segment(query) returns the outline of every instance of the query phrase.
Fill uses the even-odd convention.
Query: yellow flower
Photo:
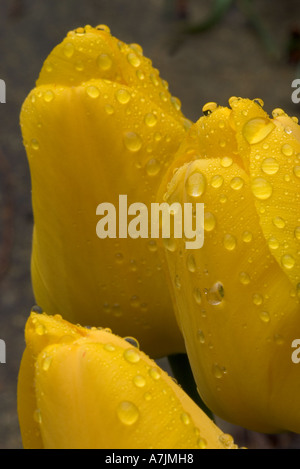
[[[85,328],[68,323],[58,315],[54,316],[42,315],[32,312],[27,322],[25,331],[26,347],[21,364],[18,387],[18,408],[20,425],[24,447],[28,449],[79,449],[83,448],[92,449],[134,449],[159,448],[172,449],[236,448],[231,437],[223,433],[182,390],[177,384],[146,355],[126,341],[105,329]]]
[[[300,407],[299,403],[300,367],[292,361],[292,342],[300,336],[300,130],[295,118],[290,118],[280,109],[273,110],[273,120],[264,112],[262,101],[231,98],[229,108],[219,107],[209,102],[204,108],[205,114],[191,129],[183,143],[169,172],[169,180],[175,167],[179,168],[172,180],[164,199],[169,202],[203,202],[205,206],[204,230],[205,236],[203,249],[187,250],[183,240],[175,240],[178,249],[166,253],[177,309],[178,320],[184,336],[189,357],[201,396],[211,410],[225,419],[250,429],[262,432],[278,432],[284,430],[300,432]],[[166,192],[166,179],[161,190]]]
[[[66,319],[84,324],[105,325],[121,335],[133,334],[140,342],[145,351],[155,357],[183,351],[183,342],[174,317],[173,309],[155,242],[148,239],[111,238],[99,239],[95,233],[100,217],[96,215],[97,205],[110,202],[118,209],[119,195],[127,195],[129,205],[136,202],[147,204],[154,202],[160,179],[173,158],[189,124],[180,111],[180,102],[169,93],[167,83],[159,77],[159,73],[143,55],[142,48],[136,44],[128,45],[112,37],[107,26],[87,27],[71,32],[51,53],[45,62],[35,88],[26,99],[21,112],[21,126],[31,172],[34,219],[35,223],[32,260],[32,280],[37,303],[51,315],[63,311]]]

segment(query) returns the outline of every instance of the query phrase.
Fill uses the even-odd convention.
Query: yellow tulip
[[[191,129],[183,143],[169,172],[169,185],[166,191],[166,179],[160,191],[168,203],[178,202],[205,203],[204,231],[205,236],[203,249],[186,250],[184,239],[173,239],[173,250],[165,250],[179,323],[185,340],[188,354],[201,397],[211,410],[228,421],[259,432],[300,431],[300,366],[292,361],[292,342],[300,337],[300,131],[296,118],[290,118],[280,109],[274,110],[272,120],[264,110],[261,100],[230,98],[230,109],[209,102],[204,108],[205,114]],[[179,167],[171,181],[172,171]]]
[[[231,436],[223,433],[182,390],[178,385],[145,354],[125,340],[113,334],[109,330],[93,328],[89,329],[73,325],[62,319],[60,315],[52,316],[32,312],[27,322],[25,332],[26,346],[20,369],[18,387],[18,408],[20,425],[24,447],[28,449],[100,449],[147,449],[202,449],[206,448],[229,449],[237,448]]]
[[[34,219],[32,266],[32,279],[36,302],[51,315],[63,311],[66,319],[84,324],[106,325],[122,336],[131,334],[137,337],[143,348],[154,357],[184,351],[183,342],[175,320],[172,306],[155,241],[147,239],[111,238],[99,239],[96,234],[96,226],[99,219],[95,212],[99,204],[110,203],[118,207],[119,195],[128,195],[128,205],[137,202],[149,205],[154,202],[159,182],[173,158],[189,124],[180,111],[180,101],[169,93],[167,83],[159,77],[159,73],[142,53],[142,48],[136,44],[128,45],[112,37],[107,26],[93,28],[89,26],[71,32],[51,53],[45,62],[35,88],[26,99],[21,112],[21,126],[31,172]]]

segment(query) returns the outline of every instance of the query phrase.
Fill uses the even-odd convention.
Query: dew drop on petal
[[[277,173],[279,169],[279,165],[278,161],[274,158],[265,158],[262,163],[262,164],[261,168],[264,173],[269,175],[273,175]]]
[[[292,270],[290,269],[294,268],[296,262],[293,256],[288,254],[286,254],[281,257],[281,263],[283,267],[289,270]]]
[[[223,244],[225,248],[229,251],[233,251],[236,247],[237,243],[236,239],[233,235],[229,234],[226,234],[223,239]]]
[[[206,186],[206,180],[205,176],[201,173],[199,172],[195,172],[189,176],[186,182],[186,190],[188,194],[192,197],[200,197],[205,192]]]
[[[212,305],[219,305],[222,301],[224,297],[224,288],[222,283],[220,282],[216,282],[210,289],[206,291],[206,294],[207,302]]]
[[[127,149],[132,152],[136,152],[140,150],[142,146],[142,141],[139,135],[134,132],[126,132],[124,136],[124,143]]]
[[[272,195],[273,191],[272,185],[265,179],[260,177],[258,177],[253,180],[252,185],[252,191],[255,197],[260,200],[265,200],[269,199]]]
[[[130,363],[136,363],[140,361],[140,356],[139,352],[135,349],[126,349],[123,354],[125,360]]]
[[[99,56],[97,59],[97,64],[101,71],[108,71],[112,66],[113,62],[111,57],[110,56],[110,55],[104,53],[100,55]]]
[[[138,421],[139,417],[139,411],[135,404],[129,401],[123,401],[118,405],[117,410],[117,415],[121,423],[125,425],[132,425]]]
[[[249,120],[244,126],[242,132],[244,137],[249,144],[255,144],[259,143],[265,139],[272,131],[275,127],[275,124],[268,119],[259,117]]]

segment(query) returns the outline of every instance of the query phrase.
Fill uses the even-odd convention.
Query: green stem
[[[175,355],[168,356],[168,360],[174,376],[178,383],[182,388],[189,396],[208,416],[210,419],[214,420],[212,412],[208,408],[204,403],[198,394],[196,385],[187,355],[185,354],[177,354]]]

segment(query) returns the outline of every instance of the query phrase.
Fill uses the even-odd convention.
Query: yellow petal
[[[170,377],[142,352],[124,340],[104,330],[77,328],[80,338],[66,343],[65,334],[68,329],[74,331],[75,326],[70,325],[61,319],[32,313],[27,326],[27,354],[40,348],[38,355],[34,357],[35,369],[33,382],[36,400],[36,411],[43,448],[64,449],[73,448],[156,449],[165,448],[169,449],[234,448],[233,440],[227,437],[215,425],[191,400]],[[28,433],[34,423],[26,416],[20,415],[20,424],[23,434]],[[44,332],[47,337],[49,329],[51,338],[44,348],[36,331],[37,325],[44,327]],[[19,402],[26,398],[26,393],[22,391],[20,382],[19,387]],[[32,448],[32,442],[28,438],[25,445]],[[52,332],[58,332],[61,327],[61,335]]]
[[[154,199],[161,178],[172,160],[185,132],[185,119],[148,59],[143,56],[138,46],[127,46],[111,36],[107,30],[86,28],[70,34],[50,55],[46,61],[38,81],[38,87],[30,93],[22,108],[21,124],[31,172],[33,205],[35,225],[33,242],[32,269],[33,285],[37,303],[50,313],[57,314],[62,310],[66,318],[76,323],[104,325],[113,329],[121,335],[135,335],[146,351],[155,357],[185,350],[175,319],[156,243],[148,239],[99,239],[96,234],[96,227],[100,217],[96,215],[97,206],[102,203],[113,203],[118,215],[119,195],[127,195],[128,206],[136,201],[149,206]]]
[[[240,145],[239,150],[242,155],[246,146],[249,160],[248,164],[252,190],[261,226],[267,242],[274,244],[274,239],[278,245],[278,249],[271,249],[272,254],[295,288],[300,282],[300,252],[299,248],[300,232],[299,212],[300,200],[300,140],[294,136],[300,133],[300,127],[290,119],[284,117],[284,125],[280,124],[280,119],[270,119],[263,109],[253,101],[247,100],[238,100],[233,107],[233,116],[236,126],[237,138]]]
[[[205,235],[203,249],[186,249],[186,239],[171,240],[176,244],[176,249],[165,250],[177,311],[178,319],[186,344],[188,354],[201,397],[214,412],[227,420],[247,428],[262,432],[276,432],[285,429],[300,432],[300,416],[297,395],[299,387],[299,373],[291,358],[291,344],[300,328],[299,302],[286,275],[271,255],[260,225],[260,221],[255,205],[251,187],[251,180],[245,170],[231,159],[225,166],[223,158],[205,158],[187,163],[176,172],[164,198],[168,203],[205,202]],[[204,189],[199,197],[193,197],[189,190],[189,177],[197,172],[202,175]],[[194,149],[201,154],[201,145]]]

